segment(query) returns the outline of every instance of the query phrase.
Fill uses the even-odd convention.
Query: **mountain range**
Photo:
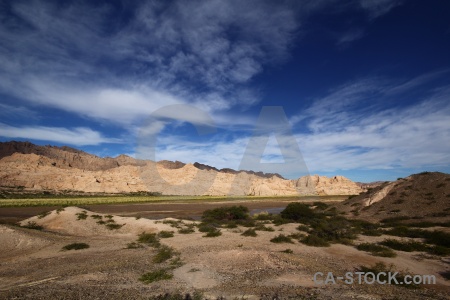
[[[231,169],[220,169],[199,163],[185,163],[178,161],[170,161],[164,160],[156,162],[149,160],[140,160],[124,155],[120,155],[114,158],[108,157],[102,158],[83,151],[65,146],[41,146],[26,142],[0,142],[0,187],[4,190],[19,190],[25,192],[84,193],[107,194],[147,192],[165,195],[223,195],[246,196],[284,196],[307,195],[356,195],[366,190],[364,187],[342,176],[335,176],[331,178],[315,175],[302,177],[292,180],[283,178],[280,174],[249,171],[238,171]]]

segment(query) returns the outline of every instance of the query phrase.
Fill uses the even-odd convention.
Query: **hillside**
[[[446,220],[450,215],[450,174],[435,172],[426,172],[406,177],[393,182],[387,182],[349,199],[337,205],[338,210],[345,212],[350,216],[362,219],[379,220],[390,218],[403,219],[410,222],[414,222],[428,220],[432,219],[436,221],[441,219]]]
[[[277,174],[266,174],[261,172],[245,171],[235,171],[231,169],[219,169],[198,163],[186,164],[182,162],[139,160],[123,155],[113,158],[102,158],[70,147],[39,146],[26,142],[9,142],[0,144],[0,186],[3,190],[27,192],[102,193],[112,194],[117,193],[131,193],[144,191],[166,195],[221,195],[282,196],[309,195],[350,195],[362,193],[363,189],[353,182],[342,176],[330,178],[318,175],[303,177],[296,180],[288,180]]]

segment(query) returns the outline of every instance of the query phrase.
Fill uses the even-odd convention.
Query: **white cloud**
[[[104,143],[120,143],[121,141],[115,138],[109,138],[103,137],[101,133],[91,130],[90,128],[82,127],[71,128],[71,129],[59,127],[31,126],[15,127],[0,123],[0,136],[11,138],[15,138],[30,139],[48,141],[78,146],[93,145],[98,145]]]
[[[373,19],[374,19],[388,13],[390,11],[397,6],[401,5],[403,2],[403,0],[359,0],[359,2],[362,8],[368,12],[369,16]]]

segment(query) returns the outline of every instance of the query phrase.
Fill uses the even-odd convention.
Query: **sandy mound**
[[[0,225],[0,258],[2,257],[11,256],[12,253],[22,254],[24,252],[36,249],[41,248],[51,243],[51,242],[43,238],[36,237],[32,234],[24,231],[20,229],[16,230],[16,229]]]
[[[157,232],[163,230],[172,230],[170,226],[147,219],[137,219],[133,217],[122,217],[96,213],[76,207],[68,207],[61,211],[55,210],[44,216],[35,216],[20,222],[21,226],[26,225],[30,222],[34,222],[39,225],[43,226],[45,230],[75,236],[105,236],[114,235],[131,236],[135,237],[142,232]]]

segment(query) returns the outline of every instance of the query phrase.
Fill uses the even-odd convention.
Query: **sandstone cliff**
[[[124,155],[113,158],[102,158],[74,149],[66,147],[38,146],[28,143],[10,142],[0,144],[0,186],[4,188],[20,188],[26,191],[50,191],[54,192],[69,191],[92,193],[129,193],[145,191],[170,195],[236,195],[269,196],[320,195],[345,195],[358,194],[363,191],[358,185],[342,176],[338,176],[331,178],[316,175],[303,177],[296,180],[287,180],[276,174],[267,174],[260,172],[247,171],[221,170],[201,164],[185,164],[181,162],[162,161],[158,162],[138,160]]]

